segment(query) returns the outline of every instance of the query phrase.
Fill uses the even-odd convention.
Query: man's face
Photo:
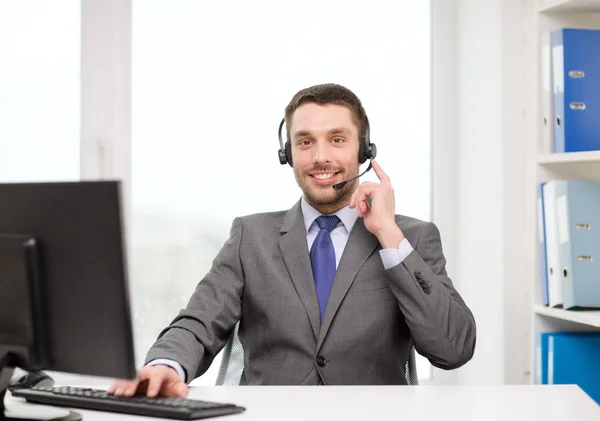
[[[294,173],[298,184],[302,190],[306,201],[323,213],[331,213],[346,205],[350,198],[352,193],[356,186],[356,182],[349,183],[342,189],[337,191],[333,189],[333,185],[357,175],[359,167],[358,158],[359,144],[358,129],[352,118],[352,112],[345,106],[331,104],[323,105],[308,103],[297,108],[291,119],[290,134]]]

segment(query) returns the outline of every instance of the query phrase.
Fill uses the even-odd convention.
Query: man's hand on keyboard
[[[186,383],[182,380],[174,369],[168,366],[160,365],[149,366],[141,368],[138,372],[137,380],[118,380],[109,388],[108,393],[117,396],[126,396],[128,397],[136,395],[144,394],[149,397],[156,397],[157,395],[171,397],[187,397],[189,389]]]

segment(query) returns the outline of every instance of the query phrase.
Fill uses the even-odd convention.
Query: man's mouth
[[[330,173],[324,173],[312,174],[313,177],[321,180],[325,180],[331,178],[337,174],[338,173],[332,172],[328,172]]]
[[[309,174],[315,181],[319,185],[324,185],[322,186],[329,185],[335,183],[336,175],[340,172],[336,171],[316,171]]]

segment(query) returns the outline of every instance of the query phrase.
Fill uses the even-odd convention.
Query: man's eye
[[[297,143],[302,146],[306,146],[310,145],[311,141],[307,139],[303,140],[302,140]]]
[[[340,138],[334,138],[332,141],[335,143],[340,143],[344,142],[344,139]]]

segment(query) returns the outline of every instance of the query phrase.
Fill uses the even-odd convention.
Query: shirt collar
[[[311,227],[315,222],[316,218],[322,215],[320,212],[313,207],[302,197],[301,203],[301,207],[304,220],[305,230],[308,235]],[[338,216],[349,234],[351,231],[358,218],[356,208],[352,209],[346,206],[336,212],[333,214]]]

